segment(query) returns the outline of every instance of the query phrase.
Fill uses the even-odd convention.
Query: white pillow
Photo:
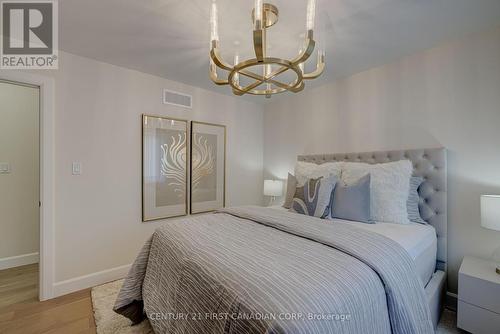
[[[341,176],[343,163],[339,162],[331,162],[325,163],[318,165],[318,164],[299,161],[295,166],[295,176],[297,180],[297,186],[303,186],[308,179],[316,179],[320,177],[326,178],[330,176],[335,176],[339,181]]]
[[[407,203],[410,187],[410,181],[413,171],[412,163],[408,160],[404,160],[395,162],[370,165],[372,164],[346,162],[343,167],[341,179],[345,184],[350,185],[355,183],[362,177],[368,173],[371,175],[371,220],[378,222],[384,222],[402,224],[409,224],[407,208]]]

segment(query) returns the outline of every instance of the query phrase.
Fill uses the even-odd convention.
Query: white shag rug
[[[112,309],[118,293],[124,280],[116,281],[92,288],[92,301],[97,330],[97,334],[113,334],[117,333],[124,334],[154,334],[148,320],[143,321],[140,325],[131,326],[131,322],[126,318],[115,313]],[[456,313],[445,309],[441,318],[436,334],[457,334],[466,333],[456,328]]]
[[[154,334],[148,320],[143,321],[142,323],[135,326],[131,326],[131,321],[113,311],[114,303],[124,280],[119,280],[92,288],[91,292],[94,315],[98,334],[113,334],[117,333],[130,334]]]

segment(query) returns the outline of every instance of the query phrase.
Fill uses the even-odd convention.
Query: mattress
[[[360,228],[375,232],[385,236],[393,240],[402,246],[408,253],[415,262],[417,271],[424,287],[427,285],[435,271],[437,251],[437,239],[436,232],[433,226],[414,223],[406,225],[390,223],[383,223],[369,224],[358,222],[344,220],[334,219],[334,221],[355,225]],[[273,206],[272,208],[280,210],[288,210],[280,206]]]

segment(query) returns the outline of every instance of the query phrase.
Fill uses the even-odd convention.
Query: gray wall
[[[348,78],[284,99],[278,99],[265,107],[264,152],[265,177],[286,178],[287,172],[292,170],[297,154],[303,154],[365,151],[445,146],[449,151],[449,233],[448,252],[450,268],[449,291],[457,291],[457,273],[462,259],[465,254],[489,257],[494,248],[500,244],[500,233],[480,228],[479,195],[489,193],[500,194],[500,28],[495,30],[462,38],[446,44],[400,60],[394,63],[360,73]]]

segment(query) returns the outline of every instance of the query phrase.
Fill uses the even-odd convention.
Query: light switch
[[[0,163],[0,174],[9,174],[11,172],[11,168],[9,163]]]
[[[72,165],[72,174],[75,175],[81,175],[82,173],[82,167],[80,162],[73,162]]]

